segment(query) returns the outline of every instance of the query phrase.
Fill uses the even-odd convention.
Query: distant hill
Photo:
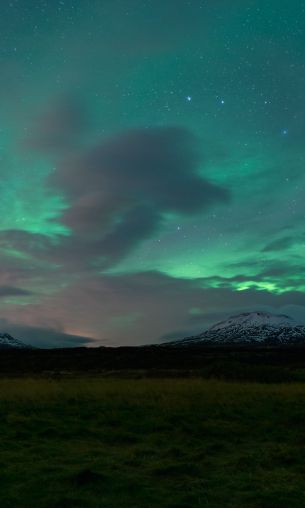
[[[10,335],[6,333],[0,333],[0,350],[3,349],[32,349],[31,346],[25,344],[21,341],[14,338]]]

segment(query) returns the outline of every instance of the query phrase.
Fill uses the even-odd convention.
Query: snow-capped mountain
[[[3,349],[27,349],[32,348],[19,340],[18,340],[14,338],[10,335],[6,333],[2,334],[0,332],[0,350]]]
[[[240,314],[218,323],[214,325],[206,331],[198,335],[185,338],[179,341],[170,342],[170,345],[176,345],[187,346],[191,345],[218,344],[242,344],[247,343],[274,344],[305,343],[305,325],[300,325],[287,315],[277,315],[264,312],[250,312]]]

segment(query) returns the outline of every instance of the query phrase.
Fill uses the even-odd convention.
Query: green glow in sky
[[[2,9],[0,22],[3,41],[0,52],[2,74],[0,92],[3,105],[0,122],[0,254],[3,258],[2,285],[29,291],[30,295],[8,294],[2,298],[3,318],[11,320],[17,307],[32,306],[27,325],[53,326],[98,338],[105,314],[107,330],[130,329],[147,317],[137,294],[129,292],[129,277],[141,286],[141,274],[153,273],[174,283],[193,284],[203,290],[229,291],[235,299],[249,292],[256,305],[276,305],[282,294],[305,293],[304,273],[305,109],[305,6],[297,0],[288,2],[240,0],[229,2],[192,0],[178,3],[168,0],[142,1],[138,0],[39,2],[29,0],[9,3]],[[188,208],[171,203],[166,187],[168,167],[151,176],[151,188],[141,181],[141,172],[107,171],[109,162],[93,175],[88,156],[96,145],[101,146],[110,138],[137,128],[144,132],[151,128],[176,127],[186,129],[195,138],[196,172],[203,181],[226,190],[227,200],[216,195],[207,206]],[[96,309],[86,322],[86,300],[100,290],[107,310]],[[127,294],[125,302],[117,303],[119,290],[107,287],[111,277],[124,282]],[[75,287],[80,294],[73,305],[84,320],[75,324],[70,299]],[[192,197],[183,193],[185,173],[174,189],[180,200],[191,201]],[[124,224],[135,198],[140,211]],[[70,121],[67,97],[76,103]],[[105,235],[120,222],[120,235]],[[148,216],[144,225],[140,219],[146,212]],[[226,313],[228,308],[222,303],[221,312]],[[192,308],[202,310],[194,300]],[[294,301],[287,300],[283,304],[295,305]],[[98,281],[99,289],[90,287]],[[79,160],[83,171],[80,177]]]

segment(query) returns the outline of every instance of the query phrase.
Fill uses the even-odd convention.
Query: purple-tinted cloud
[[[210,182],[198,174],[199,165],[201,161],[196,141],[190,133],[183,128],[162,128],[140,129],[126,132],[109,140],[69,161],[63,162],[50,177],[51,184],[64,191],[70,205],[63,215],[62,222],[72,230],[72,237],[63,244],[63,251],[71,245],[71,250],[81,252],[83,257],[99,258],[101,267],[110,266],[124,257],[141,242],[159,230],[167,213],[175,213],[180,216],[188,216],[202,213],[214,204],[228,202],[229,194],[227,190]]]

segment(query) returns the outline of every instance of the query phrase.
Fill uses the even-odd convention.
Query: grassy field
[[[103,379],[49,380],[39,379],[0,379],[0,508],[7,508],[166,508],[191,508],[195,507],[222,508],[305,508],[305,384],[279,384],[231,383],[195,379],[145,380]]]

